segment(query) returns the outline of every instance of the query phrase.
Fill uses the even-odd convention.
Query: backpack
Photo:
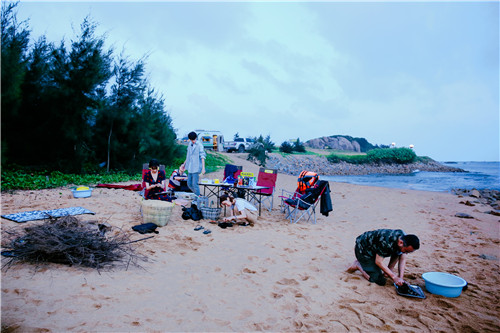
[[[197,205],[193,204],[192,204],[190,208],[182,207],[183,212],[182,214],[182,218],[185,220],[191,219],[195,221],[202,219],[202,213],[197,207]]]
[[[152,233],[154,233],[158,234],[160,232],[156,231],[156,229],[158,226],[156,224],[152,223],[147,223],[138,225],[132,227],[133,230],[140,233],[141,234]]]

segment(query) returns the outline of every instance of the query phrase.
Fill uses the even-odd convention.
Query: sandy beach
[[[282,189],[295,190],[297,177],[279,174],[273,212],[264,211],[255,227],[238,226],[222,229],[204,220],[198,222],[181,219],[181,207],[176,206],[168,225],[158,229],[160,233],[148,240],[136,243],[136,251],[150,258],[139,267],[101,272],[91,269],[52,264],[40,267],[24,264],[15,265],[2,273],[2,332],[203,332],[253,331],[392,332],[499,332],[499,217],[484,213],[491,207],[481,205],[469,206],[460,203],[465,198],[445,193],[379,188],[329,182],[334,210],[326,217],[318,213],[316,225],[302,221],[291,226],[280,211],[278,196]],[[354,240],[360,233],[380,228],[400,229],[419,236],[422,248],[408,256],[405,279],[425,289],[422,274],[431,270],[459,275],[468,281],[468,289],[456,299],[426,293],[426,300],[398,296],[391,282],[382,287],[364,280],[358,272],[351,274],[344,272],[354,259]],[[97,220],[130,231],[132,240],[144,237],[130,229],[141,222],[139,193],[119,189],[95,189],[90,198],[74,199],[69,188],[48,190],[2,193],[2,214],[80,206],[94,211],[96,215],[79,215],[80,221]],[[258,173],[258,166],[234,155],[228,155],[246,171]],[[192,229],[199,224],[213,231],[207,235]],[[1,228],[18,227],[17,223],[2,219]],[[222,171],[208,174],[207,178],[222,178]],[[458,213],[470,214],[473,219],[454,217]]]

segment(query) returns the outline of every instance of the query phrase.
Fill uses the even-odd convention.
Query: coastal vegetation
[[[394,164],[406,164],[415,162],[417,160],[417,156],[414,151],[408,148],[379,148],[370,150],[365,154],[347,155],[349,154],[338,154],[334,153],[327,156],[328,161],[331,163],[338,163],[342,161],[347,163],[356,164],[368,164],[373,163],[377,164],[381,163]]]
[[[77,34],[69,41],[52,42],[43,37],[32,43],[28,22],[18,22],[16,18],[16,3],[3,2],[1,21],[1,59],[2,159],[2,169],[16,170],[18,165],[39,170],[59,170],[66,173],[82,174],[98,172],[104,167],[106,171],[125,170],[129,173],[139,169],[144,161],[156,158],[162,161],[171,161],[182,156],[183,152],[176,143],[176,136],[169,113],[165,106],[164,97],[149,84],[145,68],[146,56],[138,60],[130,59],[123,50],[116,56],[114,50],[105,48],[105,36],[96,35],[97,24],[88,17],[84,19]]]

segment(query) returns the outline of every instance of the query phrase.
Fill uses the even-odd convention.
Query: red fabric
[[[98,187],[105,188],[122,189],[134,191],[141,191],[143,188],[142,184],[123,185],[105,184],[99,184],[95,186]]]

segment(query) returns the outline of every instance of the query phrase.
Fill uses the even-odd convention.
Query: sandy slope
[[[2,273],[2,328],[8,331],[28,332],[101,331],[263,331],[392,332],[499,332],[500,328],[498,299],[499,267],[499,251],[499,218],[484,213],[489,207],[481,206],[469,207],[458,203],[462,199],[451,194],[379,188],[336,183],[330,183],[335,211],[327,217],[318,214],[318,224],[302,223],[291,225],[284,219],[277,204],[271,213],[264,212],[257,226],[222,229],[202,220],[201,225],[212,230],[209,236],[193,229],[199,222],[181,220],[181,207],[176,207],[171,221],[154,238],[137,244],[137,250],[151,259],[140,268],[118,269],[100,274],[94,270],[54,265],[38,268],[26,265],[17,265]],[[350,274],[343,272],[354,258],[353,247],[355,237],[365,231],[379,228],[400,228],[421,238],[422,248],[410,255],[407,266],[406,279],[423,287],[422,272],[441,271],[460,275],[469,282],[469,289],[457,298],[447,298],[426,293],[426,300],[406,298],[397,295],[392,284],[382,287],[366,282],[358,273]],[[80,216],[84,220],[98,219],[127,230],[141,222],[138,193],[123,190],[95,189],[91,198],[74,199],[68,189],[21,191],[12,194],[2,194],[2,214],[39,209],[81,206],[97,212],[96,216]],[[296,177],[279,174],[278,189],[294,190]],[[233,155],[229,155],[247,171],[257,172],[258,167]],[[453,217],[459,211],[475,216],[470,220]],[[2,219],[2,229],[18,225]],[[219,172],[208,176],[213,179],[222,177]],[[133,233],[134,240],[143,236]]]

